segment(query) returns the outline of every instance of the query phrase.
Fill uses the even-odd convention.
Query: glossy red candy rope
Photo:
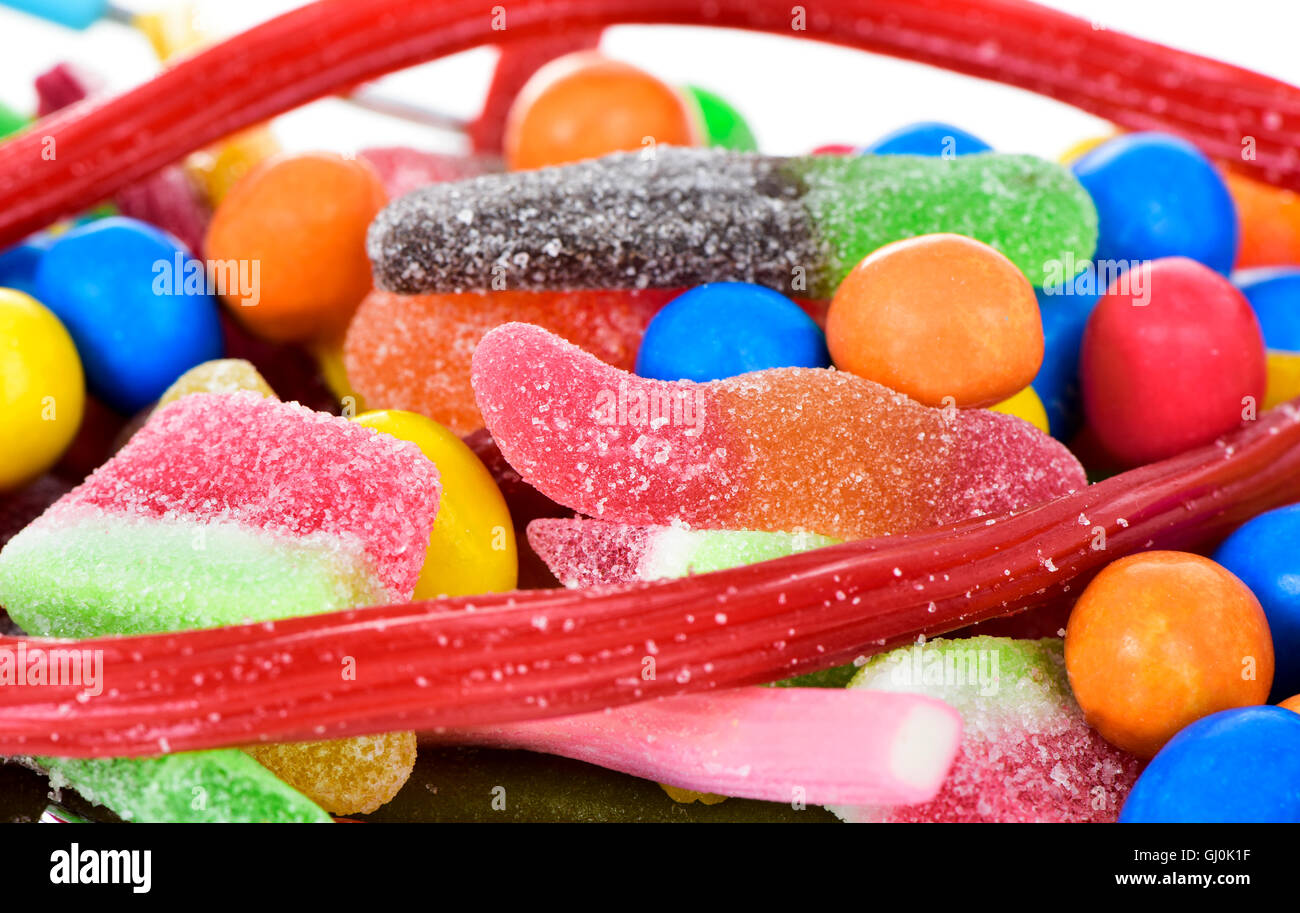
[[[265,624],[144,637],[66,642],[27,640],[25,650],[58,646],[103,652],[103,694],[79,700],[80,686],[0,687],[0,754],[124,755],[214,747],[265,739],[288,741],[403,729],[470,726],[589,711],[658,696],[761,682],[842,663],[897,644],[1074,595],[1105,562],[1151,547],[1206,547],[1253,514],[1300,499],[1300,404],[1297,399],[1215,444],[1130,472],[1021,513],[808,552],[748,567],[628,588],[538,591],[379,607]],[[16,655],[20,641],[4,637],[0,650]]]
[[[180,62],[149,82],[114,99],[87,103],[56,115],[0,147],[0,247],[62,216],[83,209],[213,140],[309,101],[402,68],[482,44],[512,42],[568,30],[591,30],[620,23],[692,24],[742,28],[828,41],[928,63],[1039,92],[1133,129],[1158,128],[1185,136],[1208,152],[1263,180],[1300,190],[1300,89],[1250,71],[1104,29],[1024,0],[824,0],[801,8],[779,0],[520,0],[506,6],[506,29],[496,31],[491,7],[476,0],[317,0]],[[1256,158],[1242,161],[1243,140],[1252,137]]]

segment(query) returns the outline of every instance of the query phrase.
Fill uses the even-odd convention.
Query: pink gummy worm
[[[146,83],[110,101],[87,101],[45,120],[0,147],[0,246],[11,243],[60,217],[86,207],[210,142],[304,103],[396,70],[483,44],[525,40],[565,30],[592,30],[619,23],[690,24],[741,28],[827,41],[923,62],[1039,92],[1133,129],[1161,129],[1186,137],[1210,155],[1269,182],[1300,190],[1300,89],[1244,69],[1112,31],[1023,0],[823,0],[807,9],[777,0],[517,0],[507,7],[507,29],[496,29],[491,11],[478,0],[319,0],[271,20],[182,61]],[[1242,142],[1253,138],[1256,158],[1242,161]]]
[[[937,794],[955,757],[963,728],[960,714],[939,700],[920,695],[849,689],[752,687],[648,701],[607,711],[535,721],[457,729],[421,737],[440,742],[526,749],[569,757],[689,790],[779,802],[804,801],[810,804],[909,804],[928,801]]]

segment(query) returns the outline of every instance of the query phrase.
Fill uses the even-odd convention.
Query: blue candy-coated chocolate
[[[15,289],[37,298],[36,275],[40,261],[49,247],[52,239],[47,235],[35,235],[15,245],[0,252],[0,287]]]
[[[79,226],[56,238],[40,262],[36,278],[36,297],[54,312],[66,326],[81,357],[90,391],[115,409],[130,414],[153,402],[180,374],[202,362],[221,357],[223,344],[216,299],[207,293],[206,270],[174,239],[144,222],[121,217],[110,217]]]
[[[1275,706],[1254,706],[1227,710],[1212,714],[1186,727],[1164,746],[1140,776],[1120,813],[1120,823],[1300,823],[1300,714]]]
[[[637,355],[636,372],[639,376],[667,380],[686,379],[703,382],[768,368],[787,367],[829,367],[831,362],[823,332],[799,306],[778,292],[748,283],[723,282],[704,285],[681,294],[662,309],[649,324]]]
[[[1285,351],[1300,351],[1300,268],[1278,267],[1250,271],[1233,276],[1234,282],[1249,301],[1259,321],[1266,345],[1269,349]]]
[[[861,150],[865,153],[881,155],[900,154],[939,157],[949,157],[992,151],[991,146],[969,132],[943,122],[919,122],[904,126],[883,136]]]
[[[1080,349],[1086,324],[1102,290],[1097,287],[1098,280],[1092,270],[1085,270],[1069,281],[1046,289],[1036,289],[1044,333],[1044,355],[1042,365],[1031,385],[1042,402],[1048,418],[1051,434],[1061,440],[1068,440],[1079,428],[1082,422],[1082,411],[1078,375]]]
[[[1133,263],[1174,256],[1186,256],[1227,275],[1231,270],[1238,250],[1239,228],[1236,209],[1223,178],[1208,159],[1193,145],[1176,137],[1155,133],[1134,133],[1109,140],[1079,158],[1071,169],[1093,199],[1099,215],[1099,238],[1094,260]]]
[[[1276,702],[1300,693],[1300,505],[1291,505],[1261,514],[1238,528],[1216,551],[1213,558],[1243,581],[1260,601],[1267,618],[1274,645],[1275,671],[1270,700]]]

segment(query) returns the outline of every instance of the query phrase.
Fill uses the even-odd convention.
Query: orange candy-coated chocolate
[[[841,283],[830,306],[826,327],[828,346],[836,366],[899,391],[927,405],[981,406],[998,403],[1030,384],[1042,362],[1044,343],[1038,304],[1028,279],[1004,256],[985,244],[960,235],[934,234],[889,244],[866,257]]]
[[[650,144],[697,145],[700,140],[695,114],[679,92],[639,68],[588,51],[572,53],[549,63],[533,75],[514,102],[506,122],[504,152],[509,169],[524,170],[594,158],[616,151],[641,149]]]
[[[1217,711],[1267,702],[1274,671],[1273,643],[1263,609],[1248,587],[1223,567],[1202,556],[1182,552],[1155,551],[1132,555],[1109,564],[1089,585],[1074,607],[1067,626],[1065,656],[1071,686],[1088,721],[1111,743],[1146,759],[1154,756],[1165,743],[1188,724]]]
[[[1278,706],[1300,713],[1300,693],[1280,702]]]
[[[386,202],[386,194],[377,174],[367,162],[330,153],[312,153],[271,159],[251,171],[230,190],[215,213],[207,235],[205,252],[210,261],[244,261],[246,274],[258,277],[252,305],[237,287],[222,294],[233,315],[254,334],[280,343],[341,336],[358,304],[371,287],[370,265],[364,245],[369,224]]]
[[[1292,191],[1274,187],[1226,170],[1223,176],[1237,209],[1241,234],[1239,250],[1235,265],[1237,269],[1265,266],[1300,264],[1300,195]]]

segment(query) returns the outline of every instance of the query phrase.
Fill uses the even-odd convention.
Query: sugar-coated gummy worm
[[[643,702],[607,712],[448,731],[433,738],[454,743],[535,750],[577,759],[694,791],[783,802],[799,794],[809,804],[848,803],[900,804],[929,801],[938,792],[952,763],[961,734],[961,717],[943,702],[920,696],[821,688],[764,688],[754,687]]]
[[[1250,71],[1118,33],[1023,0],[826,0],[799,13],[783,0],[518,0],[508,6],[508,29],[495,29],[491,9],[477,0],[317,0],[177,63],[149,82],[109,101],[80,103],[0,147],[0,245],[11,243],[57,218],[90,205],[210,142],[310,101],[388,72],[484,44],[525,40],[547,33],[627,23],[704,25],[748,29],[822,40],[923,62],[1036,91],[1133,129],[1163,129],[1189,138],[1209,154],[1266,181],[1300,190],[1300,89]],[[1256,157],[1243,161],[1241,151],[1244,138],[1254,138]]]
[[[582,591],[542,590],[376,607],[260,624],[152,636],[71,641],[26,640],[24,648],[103,650],[103,693],[88,700],[76,683],[0,690],[0,755],[124,756],[244,744],[259,740],[316,740],[392,730],[484,725],[586,712],[661,696],[770,681],[841,664],[923,636],[933,636],[979,621],[1069,599],[1109,561],[1143,549],[1206,547],[1256,513],[1300,499],[1300,401],[1292,401],[1212,444],[1014,514],[965,521],[951,526],[818,549],[759,564],[671,581]],[[655,657],[656,676],[643,679],[644,658]],[[18,651],[20,640],[0,637],[0,650]],[[355,680],[339,675],[345,659],[357,670]]]
[[[785,158],[721,150],[663,147],[651,156],[630,152],[554,168],[484,176],[422,188],[391,203],[373,222],[367,243],[377,283],[391,290],[406,293],[492,289],[502,282],[511,289],[690,287],[713,281],[748,281],[805,297],[830,298],[846,274],[867,254],[892,242],[930,233],[960,233],[996,247],[1038,284],[1045,284],[1051,264],[1091,260],[1097,240],[1097,215],[1088,194],[1064,166],[1030,156],[991,153],[950,159],[914,156],[806,156]]]

